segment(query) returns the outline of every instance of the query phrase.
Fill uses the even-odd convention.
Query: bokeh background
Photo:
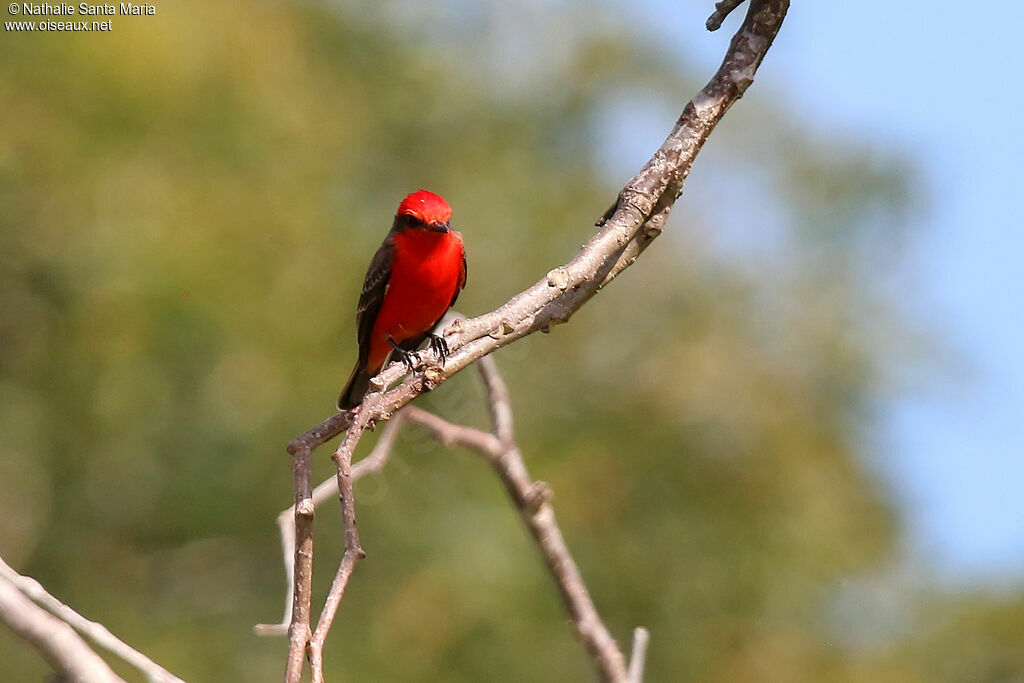
[[[273,2],[179,0],[160,4],[155,17],[114,17],[112,33],[2,33],[0,51],[0,556],[182,677],[197,681],[277,681],[287,643],[254,637],[251,625],[279,619],[284,587],[275,516],[291,499],[287,439],[328,416],[354,356],[353,307],[366,265],[403,194],[422,186],[447,196],[469,247],[471,277],[458,307],[469,316],[489,310],[573,254],[620,187],[660,142],[684,104],[716,67],[738,15],[717,35],[702,31],[711,2],[652,0]],[[1024,675],[1024,516],[1022,441],[1019,154],[1024,149],[1013,32],[1024,16],[1016,5],[977,9],[875,0],[859,4],[796,2],[754,86],[711,136],[666,232],[636,265],[566,325],[498,352],[497,359],[511,386],[522,448],[534,476],[552,484],[558,517],[605,620],[622,641],[638,623],[652,630],[648,672],[651,681],[1020,681]],[[368,681],[587,680],[591,667],[569,631],[558,597],[493,475],[472,456],[443,449],[409,427],[386,471],[357,487],[361,533],[370,557],[358,567],[325,652],[329,676]],[[466,372],[421,401],[451,419],[483,424],[482,391]],[[316,588],[322,596],[341,552],[340,515],[329,505],[317,518]],[[48,669],[21,641],[0,629],[0,679],[39,682]],[[330,475],[327,453],[318,454],[316,477]]]

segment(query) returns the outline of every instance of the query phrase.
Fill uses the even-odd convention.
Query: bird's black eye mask
[[[441,233],[446,233],[451,231],[450,225],[449,221],[427,223],[416,217],[404,214],[395,217],[395,220],[392,229],[393,232],[400,232],[408,229],[417,230],[428,230]]]

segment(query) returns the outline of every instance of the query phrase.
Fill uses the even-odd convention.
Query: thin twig
[[[431,431],[436,439],[446,446],[464,446],[475,450],[489,458],[499,458],[502,451],[502,444],[494,434],[470,426],[455,424],[435,414],[412,405],[405,409],[407,421],[424,427]]]
[[[298,683],[301,677],[308,642],[312,634],[310,628],[310,612],[312,585],[313,553],[313,524],[315,509],[312,499],[311,484],[311,447],[305,446],[294,452],[293,473],[295,493],[294,515],[295,535],[292,614],[288,631],[290,641],[285,680],[291,683]]]
[[[541,550],[548,568],[565,600],[567,610],[598,668],[603,680],[625,681],[627,676],[623,656],[597,613],[577,567],[564,541],[547,499],[551,496],[547,484],[531,480],[515,441],[512,414],[507,387],[500,375],[492,358],[486,356],[478,365],[486,388],[494,433],[454,423],[415,406],[408,406],[391,422],[372,453],[352,467],[352,480],[357,479],[356,472],[378,471],[386,461],[401,423],[408,421],[424,427],[446,446],[464,446],[482,455],[498,473]],[[322,681],[322,647],[357,556],[347,552],[340,566],[323,614],[309,646],[314,682]],[[361,427],[351,429],[336,456],[350,453],[359,434]],[[328,491],[327,495],[313,495],[313,503],[320,504],[339,487],[337,481],[329,480],[317,488]],[[280,633],[280,626],[265,627],[264,633]]]
[[[6,579],[26,596],[95,644],[120,658],[143,673],[151,683],[185,683],[180,679],[116,637],[103,624],[87,619],[46,591],[44,587],[33,578],[19,574],[0,558],[0,578]]]
[[[116,675],[106,662],[90,648],[86,642],[66,623],[34,603],[5,574],[0,580],[0,620],[33,646],[59,675],[62,679],[85,683],[124,683],[123,679]]]
[[[496,432],[502,429],[507,430],[500,457],[490,462],[501,479],[527,527],[537,543],[549,572],[556,583],[575,626],[597,667],[603,681],[624,681],[626,676],[625,660],[614,639],[601,619],[585,585],[581,574],[558,526],[550,501],[551,491],[546,483],[532,481],[512,432],[510,405],[507,388],[492,357],[485,357],[477,366],[487,389]]]
[[[495,361],[489,356],[481,360],[477,366],[488,397],[487,403],[491,418],[494,433],[504,447],[508,447],[514,443],[514,422],[509,393],[506,385],[497,368]]]
[[[715,5],[715,10],[706,22],[706,28],[710,31],[715,31],[719,29],[724,21],[731,12],[744,2],[744,0],[722,0]]]
[[[312,683],[323,683],[322,656],[323,646],[343,597],[345,589],[357,562],[366,556],[361,546],[356,522],[351,461],[352,455],[362,436],[379,395],[373,394],[366,398],[358,409],[355,420],[332,459],[337,464],[337,484],[343,517],[345,550],[315,630],[308,645]]]
[[[625,659],[594,606],[580,572],[559,528],[549,501],[552,492],[546,483],[532,480],[515,441],[507,388],[492,358],[488,355],[477,364],[486,387],[495,434],[452,422],[411,405],[405,411],[407,419],[428,429],[444,444],[466,446],[482,454],[499,476],[522,519],[536,542],[551,576],[556,584],[572,621],[595,665],[602,680],[622,683],[628,680]]]
[[[642,683],[644,675],[647,649],[649,642],[649,631],[643,627],[636,627],[634,630],[634,635],[632,648],[627,675],[628,683]]]
[[[281,512],[276,519],[281,535],[286,582],[284,617],[278,624],[259,624],[253,627],[254,633],[261,636],[277,636],[286,635],[291,621],[294,586],[294,558],[296,531],[293,505]],[[352,480],[355,482],[366,476],[380,472],[388,460],[400,427],[404,419],[404,411],[394,416],[386,425],[370,454],[352,465]],[[311,500],[315,508],[339,494],[337,475],[332,475],[313,490]]]

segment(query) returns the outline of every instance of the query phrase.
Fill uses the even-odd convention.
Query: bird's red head
[[[408,195],[401,203],[397,212],[396,216],[409,216],[427,225],[436,224],[447,224],[451,217],[452,210],[448,203],[440,196],[434,193],[422,189]]]

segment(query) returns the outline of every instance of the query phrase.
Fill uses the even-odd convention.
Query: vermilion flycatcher
[[[461,234],[450,228],[451,208],[443,198],[426,190],[420,190],[407,196],[400,204],[391,229],[372,259],[366,275],[357,309],[358,361],[338,401],[338,409],[347,410],[356,407],[368,391],[370,378],[378,373],[394,351],[412,370],[415,351],[430,337],[431,345],[445,360],[447,346],[443,338],[431,333],[446,312],[455,302],[466,281],[466,260]]]

